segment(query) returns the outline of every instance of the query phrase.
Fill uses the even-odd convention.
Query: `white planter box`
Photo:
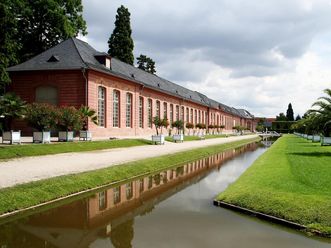
[[[33,143],[50,143],[51,136],[50,131],[44,131],[40,132],[33,132]]]
[[[312,142],[320,142],[321,141],[321,137],[318,135],[313,135],[312,140]]]
[[[324,145],[331,145],[331,137],[321,137],[321,143],[322,147]]]
[[[83,130],[79,131],[79,140],[82,140],[80,139],[87,141],[87,140],[91,141],[92,139],[92,135],[91,131],[86,131]]]
[[[165,142],[165,136],[163,135],[152,135],[152,142],[154,142],[156,144],[164,144]]]
[[[172,136],[173,140],[173,141],[178,142],[176,141],[183,142],[184,140],[184,135],[182,134],[177,134]]]
[[[21,144],[21,131],[16,131],[10,130],[12,131],[7,131],[3,132],[2,139],[2,143],[4,143],[4,141],[9,141],[10,144],[16,143]]]
[[[307,139],[308,135],[306,133],[305,135],[304,133],[303,138]]]
[[[69,141],[73,141],[74,138],[73,131],[59,131],[58,136],[58,141],[65,141],[65,142]]]
[[[308,135],[307,138],[308,140],[312,140],[313,139],[313,135]]]

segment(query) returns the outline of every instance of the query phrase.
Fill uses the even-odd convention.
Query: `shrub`
[[[177,134],[181,133],[180,132],[180,129],[181,131],[184,127],[184,124],[182,120],[178,120],[172,123],[172,127],[176,128],[177,130]]]
[[[32,103],[27,106],[25,118],[30,126],[38,130],[39,131],[50,131],[51,129],[56,127],[57,121],[57,108],[54,106],[44,103]]]
[[[187,129],[191,129],[194,128],[194,124],[192,123],[188,123],[190,122],[186,123],[186,127]]]
[[[76,131],[81,130],[83,123],[81,116],[80,111],[75,108],[76,107],[68,106],[63,106],[65,107],[60,107],[57,112],[57,117],[58,115],[57,122],[57,126],[60,131]]]

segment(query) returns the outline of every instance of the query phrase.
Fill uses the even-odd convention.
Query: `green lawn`
[[[206,136],[205,134],[205,139],[206,139],[223,138],[231,136],[231,135],[220,134],[218,135],[207,134]],[[189,136],[185,135],[184,137],[184,141],[191,141],[202,140],[197,136]],[[164,138],[166,139],[165,140],[169,142],[173,142],[172,137],[168,136]]]
[[[98,150],[105,149],[119,148],[126,147],[139,146],[144,145],[151,144],[151,142],[143,139],[122,139],[120,140],[92,141],[93,142],[71,142],[51,144],[42,144],[20,145],[8,145],[0,146],[0,159],[6,159],[23,157],[30,156],[37,156],[42,155],[63,153],[74,152],[78,152]]]
[[[259,140],[259,138],[254,138],[220,145],[206,147],[159,157],[146,159],[112,167],[73,175],[63,176],[16,186],[0,190],[0,214],[11,211],[24,208],[45,202],[85,190],[131,178],[137,176],[148,173],[152,173],[183,164],[192,161],[223,151],[227,149],[231,149]]]
[[[305,225],[311,230],[317,230],[330,237],[331,237],[331,147],[321,147],[320,143],[315,143],[290,135],[287,135],[277,140],[271,148],[259,158],[254,163],[240,178],[217,197],[217,199],[230,203],[292,221]]]

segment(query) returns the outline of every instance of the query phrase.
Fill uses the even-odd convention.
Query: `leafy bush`
[[[184,124],[182,120],[178,120],[172,123],[172,127],[176,128],[177,130],[177,134],[179,134],[181,129],[182,131],[184,128]]]
[[[81,130],[83,125],[83,121],[81,116],[81,112],[74,107],[70,106],[63,106],[58,109],[58,111],[57,126],[60,131],[76,131]]]
[[[30,126],[38,130],[39,131],[49,131],[53,128],[55,128],[57,123],[58,109],[54,106],[44,103],[32,103],[27,106],[25,118]]]
[[[190,122],[186,123],[186,127],[187,129],[191,129],[194,128],[194,124],[192,123],[188,123]]]

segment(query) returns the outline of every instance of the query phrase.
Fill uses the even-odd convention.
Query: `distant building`
[[[213,100],[198,92],[186,88],[122,62],[102,52],[98,52],[87,43],[75,38],[70,38],[21,64],[8,68],[12,82],[9,88],[29,103],[36,102],[45,102],[57,105],[71,105],[77,107],[84,105],[96,110],[98,114],[99,126],[88,122],[88,128],[96,136],[128,136],[145,135],[155,133],[152,122],[153,116],[165,117],[171,122],[178,120],[195,124],[199,123],[225,126],[224,132],[231,132],[233,126],[242,125],[253,131],[257,125],[253,115],[246,110],[233,108]],[[15,127],[27,132],[31,132],[23,122],[17,122]]]

